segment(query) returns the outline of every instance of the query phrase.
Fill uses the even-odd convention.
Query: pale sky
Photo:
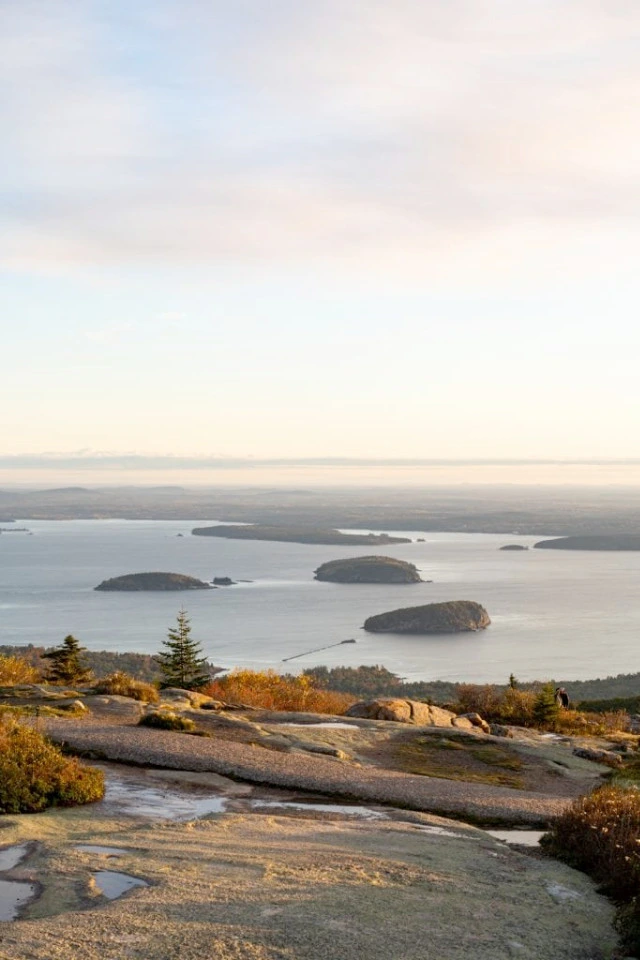
[[[0,295],[2,342],[0,455],[87,450],[118,453],[273,457],[460,458],[640,458],[638,215],[640,211],[640,6],[636,0],[140,0],[43,0],[0,0],[1,172]]]

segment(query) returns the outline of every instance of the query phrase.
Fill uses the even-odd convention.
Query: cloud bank
[[[640,177],[637,164],[640,111],[640,7],[624,0],[609,5],[589,0],[447,0],[320,0],[312,4],[256,0],[117,3],[7,1],[0,49],[4,196],[0,264],[21,270],[167,262],[184,265],[327,262],[414,270],[499,269],[504,257],[526,256],[550,247],[588,249],[594,263],[627,246],[640,209]]]

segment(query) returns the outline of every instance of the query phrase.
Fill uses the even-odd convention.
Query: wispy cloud
[[[39,270],[53,265],[158,261],[192,264],[230,261],[296,262],[319,259],[426,270],[429,263],[454,269],[483,252],[493,270],[517,243],[522,251],[582,243],[591,227],[623,244],[640,212],[640,175],[638,171],[640,80],[640,7],[625,0],[606,5],[590,0],[526,0],[518,5],[497,0],[349,0],[299,4],[291,0],[222,2],[140,3],[132,13],[115,4],[108,19],[97,4],[61,0],[56,4],[9,0],[0,51],[0,82],[7,94],[2,115],[5,180],[11,192],[0,256],[5,265]]]

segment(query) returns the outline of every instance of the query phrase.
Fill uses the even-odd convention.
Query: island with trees
[[[640,551],[640,534],[627,533],[629,534],[619,533],[621,534],[587,535],[570,536],[540,541],[533,546],[537,549],[546,549],[586,551]]]
[[[211,584],[187,575],[165,572],[147,572],[124,575],[102,581],[99,585],[93,588],[98,591],[123,591],[127,592],[144,591],[178,591],[215,589]]]
[[[365,557],[339,559],[323,563],[315,572],[315,579],[320,581],[347,584],[405,584],[422,582],[419,572],[415,565],[408,562],[385,556],[363,556]]]
[[[435,603],[399,609],[372,616],[365,620],[364,629],[369,632],[380,633],[429,634],[447,634],[482,630],[490,625],[491,621],[484,607],[473,601],[460,600]]]
[[[247,525],[233,524],[221,524],[216,526],[193,528],[192,535],[244,540],[255,540],[323,545],[344,545],[348,546],[369,545],[382,545],[410,543],[411,538],[393,537],[385,533],[377,534],[372,533],[360,534],[343,533],[336,529],[320,529],[309,527],[296,527],[256,524]]]

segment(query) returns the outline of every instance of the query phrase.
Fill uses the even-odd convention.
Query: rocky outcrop
[[[611,767],[620,767],[623,763],[622,757],[617,753],[608,750],[588,747],[575,747],[572,752],[576,756]]]
[[[212,582],[214,586],[228,586],[237,584],[231,578],[227,576],[221,577],[214,577]]]
[[[530,548],[528,546],[517,544],[509,544],[499,547],[500,551],[526,551]]]
[[[584,535],[563,537],[538,542],[533,546],[537,549],[575,550],[594,551],[640,551],[640,534],[615,534],[613,535]]]
[[[104,581],[94,588],[99,591],[180,591],[213,589],[212,585],[193,577],[175,573],[157,572],[148,572],[118,576]]]
[[[315,580],[347,584],[368,584],[372,583],[391,584],[421,583],[420,575],[415,565],[398,559],[382,556],[363,556],[365,557],[340,559],[323,563],[315,572]]]
[[[460,721],[466,721],[473,727],[481,729],[485,733],[490,733],[491,731],[490,725],[477,712],[471,712],[465,714],[459,715],[453,723],[454,726],[459,726],[461,725]]]
[[[409,538],[393,537],[385,533],[351,534],[341,532],[335,529],[317,529],[305,527],[291,527],[251,524],[253,525],[221,525],[192,529],[192,535],[234,539],[328,545],[382,545],[406,543],[412,542]]]
[[[452,727],[456,714],[442,708],[417,701],[391,698],[379,698],[371,701],[361,701],[353,705],[345,712],[344,716],[359,718],[391,721],[414,724],[420,726]]]
[[[372,616],[365,620],[364,629],[369,632],[386,633],[431,634],[446,634],[482,630],[491,623],[488,613],[481,605],[473,601],[450,601],[419,606],[403,608]]]

